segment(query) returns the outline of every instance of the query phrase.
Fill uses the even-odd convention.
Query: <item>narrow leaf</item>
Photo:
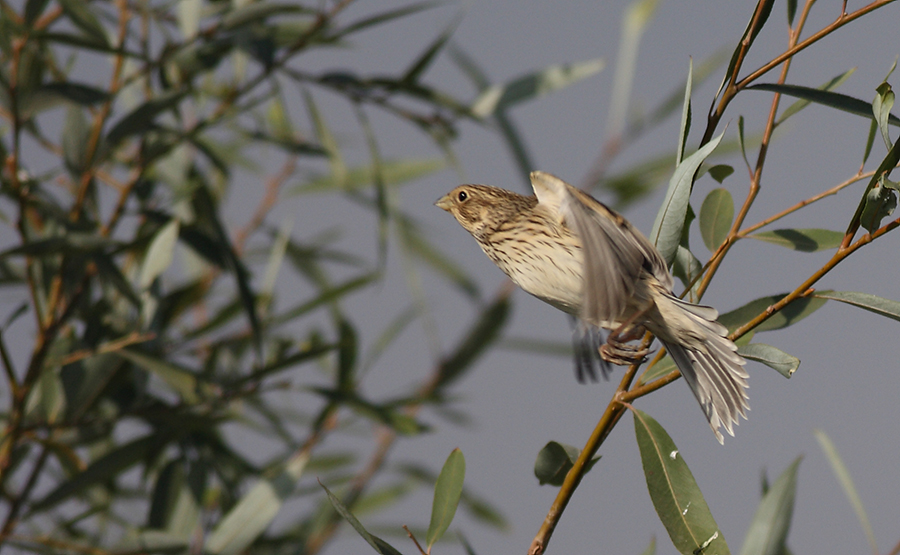
[[[676,166],[682,162],[691,126],[691,97],[692,87],[693,61],[691,57],[689,61],[689,70],[687,78],[683,104],[678,144],[675,162]]]
[[[130,348],[125,348],[114,352],[142,369],[157,376],[162,380],[188,404],[197,403],[201,398],[197,395],[201,390],[201,383],[195,374],[170,362]],[[204,383],[205,397],[212,394],[208,385]]]
[[[154,433],[134,440],[114,448],[91,463],[85,470],[63,482],[42,499],[31,506],[31,513],[40,512],[85,490],[90,487],[113,479],[126,470],[144,459],[151,450],[158,447],[165,442],[159,435]]]
[[[524,75],[502,85],[494,85],[483,91],[472,103],[471,110],[476,116],[485,118],[493,114],[496,110],[508,108],[525,101],[535,99],[556,90],[563,88],[597,73],[603,69],[605,62],[600,58],[592,60],[550,66],[540,71]]]
[[[411,85],[416,84],[421,76],[430,66],[436,57],[444,47],[461,21],[461,17],[456,17],[439,36],[438,35],[419,57],[415,60],[404,74],[400,80],[402,83]]]
[[[260,480],[239,500],[219,522],[208,537],[205,548],[206,552],[216,555],[235,555],[242,552],[267,529],[283,504],[294,491],[296,483],[302,475],[309,458],[309,452],[304,450],[291,458],[282,472],[273,478]]]
[[[749,237],[802,252],[813,252],[838,248],[843,240],[844,234],[840,232],[823,229],[779,229],[750,235]]]
[[[430,522],[426,537],[427,548],[430,552],[431,547],[443,536],[454,518],[462,492],[465,473],[465,460],[460,448],[455,448],[446,460],[435,485],[433,504]]]
[[[887,150],[891,150],[892,144],[890,138],[888,124],[888,120],[891,115],[890,112],[895,100],[895,95],[889,83],[883,82],[876,88],[877,94],[872,104],[872,112],[878,124]]]
[[[656,246],[669,265],[673,260],[682,237],[682,232],[688,207],[694,176],[701,164],[714,150],[719,144],[724,136],[723,132],[686,159],[676,167],[669,184],[665,199],[658,213],[649,237]]]
[[[880,553],[867,513],[849,472],[835,446],[826,433],[821,430],[815,430],[814,435],[827,458],[836,477],[840,483],[862,527],[873,553]]]
[[[74,25],[93,41],[109,46],[109,42],[104,28],[97,17],[91,12],[90,8],[91,4],[80,0],[59,0],[59,3],[70,20]]]
[[[868,293],[856,292],[832,291],[816,291],[813,296],[817,298],[834,300],[846,303],[895,320],[900,321],[900,302],[876,296]]]
[[[188,90],[173,90],[154,98],[137,107],[131,112],[120,119],[111,129],[107,135],[107,140],[112,146],[133,135],[142,133],[153,127],[155,118],[162,113],[176,107],[187,94]]]
[[[626,126],[626,119],[630,112],[629,105],[631,100],[640,43],[649,23],[656,11],[658,0],[631,0],[625,9],[622,18],[615,71],[610,98],[606,129],[607,136],[611,138],[621,137]]]
[[[343,391],[352,391],[354,387],[354,377],[356,366],[358,346],[357,334],[352,324],[345,319],[341,318],[338,325],[339,331],[338,354],[338,371],[337,376],[338,388]]]
[[[781,113],[775,125],[779,125],[806,107],[811,103],[809,100],[801,99],[796,101]],[[829,91],[835,89],[848,79],[856,70],[856,68],[852,68],[823,84],[817,89]]]
[[[871,103],[839,93],[804,86],[772,83],[773,84],[758,84],[747,87],[747,90],[761,90],[779,93],[791,96],[867,118],[873,119]],[[900,120],[896,116],[890,115],[888,122],[893,125],[900,125]]]
[[[645,477],[652,502],[676,549],[683,555],[694,555],[701,553],[728,555],[730,551],[685,461],[672,440],[658,422],[644,412],[634,409],[635,433],[641,456]]]
[[[719,188],[711,191],[704,200],[701,206],[699,217],[699,225],[702,238],[707,248],[713,253],[725,240],[732,225],[734,213],[734,206],[733,199],[729,191],[723,188]]]
[[[379,538],[368,532],[359,521],[341,501],[325,486],[320,481],[320,486],[324,489],[329,500],[335,509],[356,531],[379,555],[401,555],[397,550]]]
[[[766,365],[774,369],[787,378],[790,378],[800,365],[800,360],[797,358],[769,345],[760,343],[752,343],[738,348],[738,353],[750,360],[756,361]]]
[[[811,297],[798,298],[755,328],[756,332],[775,330],[785,328],[798,322],[813,313],[826,303],[825,299]],[[764,312],[771,306],[787,295],[782,294],[759,298],[720,316],[718,321],[730,330],[734,330]]]
[[[172,264],[175,245],[179,236],[180,224],[177,219],[172,219],[156,233],[145,255],[138,283],[141,290],[145,289]]]
[[[892,214],[897,205],[897,192],[883,185],[883,177],[866,193],[864,205],[860,217],[860,225],[869,232],[873,232],[881,226],[881,221]]]
[[[443,4],[441,0],[415,3],[396,9],[378,13],[355,22],[339,30],[335,36],[339,38],[364,29],[408,16]]]
[[[783,555],[786,551],[786,541],[792,517],[797,484],[797,471],[802,457],[798,457],[779,477],[768,489],[757,509],[749,528],[740,555]]]
[[[476,322],[451,354],[441,362],[439,385],[444,386],[461,376],[464,372],[498,336],[508,319],[509,311],[509,302],[507,297],[501,297],[493,304],[485,308]]]

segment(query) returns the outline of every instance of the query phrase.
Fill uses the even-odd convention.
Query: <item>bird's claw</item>
[[[629,329],[626,333],[613,333],[608,337],[607,342],[599,347],[599,353],[603,360],[616,365],[626,366],[642,363],[650,353],[649,348],[634,345],[627,343],[643,336],[645,332],[641,326]]]

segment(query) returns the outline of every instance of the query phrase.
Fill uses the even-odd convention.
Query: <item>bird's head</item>
[[[517,213],[533,208],[537,201],[535,197],[528,197],[498,188],[489,186],[468,184],[458,186],[449,193],[440,198],[435,205],[452,214],[464,229],[477,238],[483,237],[497,229],[499,225],[508,220]]]

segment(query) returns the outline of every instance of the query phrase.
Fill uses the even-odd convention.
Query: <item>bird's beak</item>
[[[449,194],[442,196],[438,201],[437,200],[434,205],[446,211],[450,211],[453,204],[453,202]]]

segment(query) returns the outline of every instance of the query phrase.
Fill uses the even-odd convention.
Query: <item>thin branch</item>
[[[809,205],[822,199],[836,194],[848,186],[862,180],[871,178],[875,171],[860,173],[840,183],[834,187],[802,201],[757,223],[743,229],[736,234],[737,239],[745,237],[751,233]]]

